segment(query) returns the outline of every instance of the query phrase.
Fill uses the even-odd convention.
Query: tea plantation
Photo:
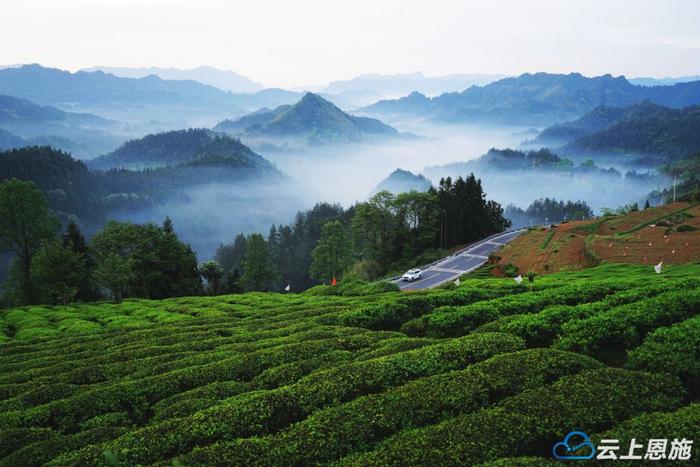
[[[577,272],[561,272],[518,285],[508,278],[464,279],[460,286],[420,293],[401,293],[383,285],[315,288],[302,294],[251,294],[52,307],[29,307],[0,311],[0,465],[261,465],[425,465],[552,466],[551,447],[572,429],[585,430],[592,438],[619,437],[623,447],[629,438],[688,438],[700,442],[700,264],[668,267],[659,276],[648,266],[609,264]]]

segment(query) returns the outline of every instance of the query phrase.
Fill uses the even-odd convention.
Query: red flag
[[[331,286],[335,286],[337,285],[337,281],[335,277],[332,279]]]

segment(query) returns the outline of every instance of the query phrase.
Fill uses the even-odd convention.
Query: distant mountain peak
[[[377,185],[373,192],[388,191],[395,194],[413,191],[425,192],[431,188],[432,184],[427,178],[420,174],[415,174],[408,170],[397,168],[388,176]]]
[[[254,112],[235,121],[224,121],[216,126],[214,130],[244,135],[268,135],[278,137],[306,138],[315,143],[337,141],[359,141],[369,137],[398,135],[398,131],[376,119],[352,116],[318,94],[311,92],[306,92],[296,104],[282,106],[270,111]]]

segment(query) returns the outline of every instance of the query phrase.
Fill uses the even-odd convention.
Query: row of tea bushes
[[[348,403],[315,412],[309,417],[277,435],[258,440],[253,444],[238,441],[217,444],[205,449],[199,449],[177,460],[186,465],[192,462],[218,464],[224,461],[238,463],[256,456],[256,464],[312,465],[338,459],[353,452],[369,450],[383,438],[403,430],[430,424],[468,412],[473,412],[524,390],[549,384],[561,377],[603,366],[595,360],[575,354],[546,349],[535,349],[499,355],[461,370],[419,379],[381,393],[360,397]],[[241,458],[235,460],[227,456],[229,451],[235,451]]]
[[[504,334],[484,333],[374,359],[341,366],[310,375],[294,384],[269,391],[257,391],[226,399],[214,406],[188,417],[170,420],[143,428],[104,445],[88,447],[61,458],[62,462],[85,464],[99,463],[105,450],[112,452],[129,465],[154,462],[161,458],[178,455],[204,443],[210,443],[222,438],[243,437],[273,433],[292,423],[299,421],[320,408],[339,404],[367,394],[377,393],[414,379],[461,368],[500,353],[517,351],[525,346],[520,338]]]
[[[429,427],[405,431],[387,439],[370,452],[347,457],[340,465],[473,465],[483,461],[501,457],[534,455],[541,451],[543,446],[551,446],[574,427],[590,432],[605,430],[624,420],[646,412],[672,409],[680,406],[684,393],[678,381],[662,375],[654,375],[618,369],[607,368],[587,371],[562,378],[549,386],[528,390],[506,399],[494,407],[457,417]]]
[[[570,321],[563,325],[561,335],[554,345],[558,348],[584,353],[606,361],[614,361],[627,350],[640,344],[647,334],[657,328],[671,325],[689,318],[700,312],[700,290],[694,289],[666,293],[644,301],[642,305],[634,303],[614,308],[581,320]]]

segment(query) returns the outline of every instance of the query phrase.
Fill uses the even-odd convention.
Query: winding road
[[[459,277],[478,268],[487,261],[489,254],[497,250],[527,230],[521,229],[515,231],[507,232],[493,236],[475,243],[455,254],[438,261],[423,269],[423,277],[417,281],[406,282],[399,279],[395,281],[401,290],[407,291],[428,289],[436,287]]]

